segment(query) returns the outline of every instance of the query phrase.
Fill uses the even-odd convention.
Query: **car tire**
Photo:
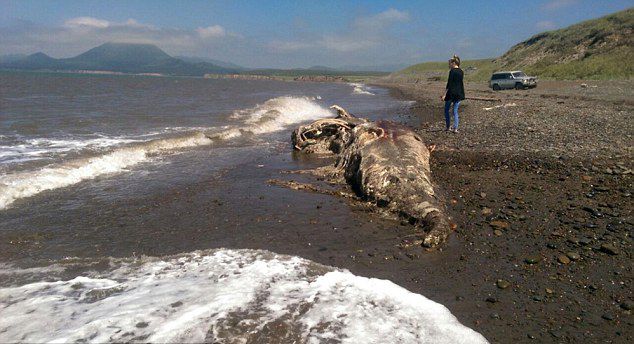
[[[520,83],[516,83],[515,85],[515,89],[518,90],[523,90],[524,88],[524,86]]]
[[[493,90],[497,91],[501,90],[500,86],[498,84],[494,84],[492,88]]]

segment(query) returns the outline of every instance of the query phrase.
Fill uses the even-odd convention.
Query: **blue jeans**
[[[455,101],[447,100],[449,101],[445,101],[444,113],[445,115],[446,129],[450,129],[450,108],[453,102],[453,108],[454,124],[453,128],[458,130],[459,120],[459,116],[458,112],[460,103],[460,101]]]

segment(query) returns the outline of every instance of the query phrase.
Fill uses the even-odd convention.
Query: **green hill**
[[[579,23],[562,29],[540,33],[514,46],[499,58],[478,60],[467,60],[462,62],[466,80],[471,81],[483,81],[488,79],[493,71],[520,69],[531,75],[535,75],[541,78],[564,79],[630,79],[634,74],[634,9],[629,9],[600,18]],[[405,79],[445,79],[447,72],[447,62],[427,62],[408,67],[391,75],[392,78]]]

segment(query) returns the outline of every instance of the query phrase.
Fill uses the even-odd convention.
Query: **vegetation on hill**
[[[520,69],[531,75],[535,75],[541,78],[564,79],[631,79],[634,75],[634,9],[629,9],[600,18],[579,23],[562,29],[540,33],[514,46],[499,58],[463,61],[461,66],[465,71],[466,81],[487,81],[492,72],[500,70],[515,70]],[[405,79],[445,79],[447,72],[447,62],[427,62],[408,67],[391,75],[392,78]]]

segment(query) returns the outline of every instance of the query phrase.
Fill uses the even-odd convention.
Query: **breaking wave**
[[[116,143],[120,145],[105,153],[97,156],[72,160],[64,163],[47,166],[38,170],[0,175],[0,209],[5,209],[17,199],[29,197],[44,191],[68,186],[106,174],[120,172],[138,164],[149,160],[152,156],[168,154],[176,150],[199,146],[209,145],[219,140],[229,140],[248,132],[255,134],[262,134],[282,130],[288,125],[331,115],[329,110],[316,103],[311,99],[302,97],[277,97],[250,109],[236,111],[232,117],[240,122],[235,125],[223,127],[219,132],[217,128],[197,129],[173,138],[161,138],[139,142],[130,139],[127,146],[120,138]],[[90,141],[85,143],[71,142],[74,148],[67,145],[62,149],[81,149],[95,144]],[[113,141],[104,141],[103,145],[114,144]],[[208,133],[215,130],[214,134]]]
[[[373,95],[375,95],[375,93],[370,92],[369,88],[365,85],[361,83],[350,83],[351,86],[353,86],[353,94]]]
[[[208,342],[231,343],[259,342],[354,343],[486,343],[485,337],[462,325],[444,306],[387,281],[356,276],[347,271],[321,265],[298,257],[279,255],[267,251],[218,249],[194,252],[160,259],[148,257],[111,260],[107,271],[93,272],[54,281],[47,280],[0,289],[0,342]],[[0,274],[11,274],[11,269],[4,268]]]

